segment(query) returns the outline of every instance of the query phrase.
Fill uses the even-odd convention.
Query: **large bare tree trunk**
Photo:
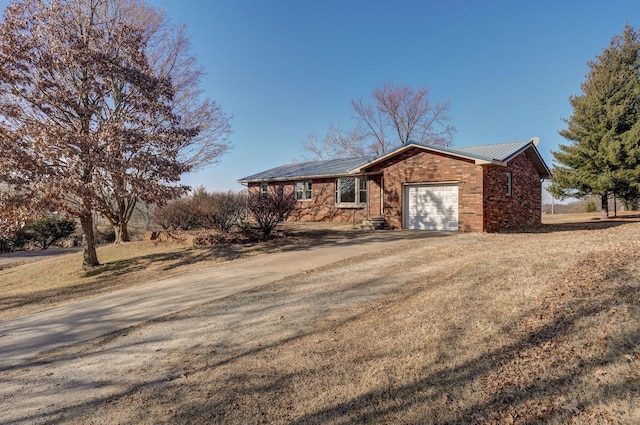
[[[100,264],[97,258],[92,214],[79,216],[83,234],[82,248],[83,246],[83,269],[92,268],[100,265]]]
[[[121,238],[122,242],[128,242],[130,241],[130,237],[128,231],[128,222],[123,222],[121,225]]]
[[[131,240],[128,233],[128,224],[126,221],[122,221],[114,225],[114,231],[115,235],[114,244],[119,244],[123,242],[127,242]]]
[[[114,239],[113,244],[118,244],[122,243],[122,230],[120,225],[118,224],[117,224],[113,226],[114,232]]]
[[[601,215],[601,219],[605,220],[609,218],[608,209],[608,193],[605,193],[601,198],[602,204]]]

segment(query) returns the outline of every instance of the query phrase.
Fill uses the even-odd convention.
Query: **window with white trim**
[[[506,177],[506,194],[507,196],[511,196],[512,194],[512,174],[511,172],[507,172]]]
[[[336,179],[335,190],[335,202],[337,207],[357,207],[366,204],[367,200],[367,190],[368,182],[366,177],[345,177]]]
[[[268,192],[268,183],[261,183],[260,190],[261,197],[262,196],[266,196]]]
[[[312,197],[312,181],[300,181],[295,183],[295,190],[296,200],[310,200]]]

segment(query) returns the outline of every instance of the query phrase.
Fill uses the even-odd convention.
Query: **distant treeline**
[[[580,213],[601,211],[601,202],[600,197],[589,197],[566,203],[567,202],[544,203],[542,206],[542,214],[557,214]],[[622,211],[637,210],[637,206],[633,205],[626,205],[622,200],[616,200],[615,205],[615,211],[622,212]],[[613,199],[609,199],[609,211],[614,212],[614,206]]]

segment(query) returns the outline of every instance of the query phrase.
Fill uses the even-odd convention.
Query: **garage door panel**
[[[405,206],[406,210],[405,215],[405,227],[409,229],[436,230],[441,230],[458,231],[458,187],[455,185],[445,185],[439,186],[429,185],[419,186],[407,186],[405,192]]]

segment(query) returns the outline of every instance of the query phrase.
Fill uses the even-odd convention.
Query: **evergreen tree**
[[[640,196],[640,34],[627,24],[621,35],[614,36],[608,48],[592,62],[588,63],[590,70],[581,87],[583,95],[570,97],[573,114],[566,122],[568,127],[559,133],[572,144],[560,145],[558,151],[553,152],[556,164],[553,169],[554,179],[549,189],[553,195],[560,198],[599,195],[602,200],[603,217],[608,217],[608,196],[612,194],[632,203]]]
[[[76,229],[76,221],[66,218],[61,218],[54,216],[35,219],[28,223],[21,229],[16,232],[16,236],[14,240],[14,248],[22,248],[27,245],[31,245],[43,250],[45,250],[73,234]]]

